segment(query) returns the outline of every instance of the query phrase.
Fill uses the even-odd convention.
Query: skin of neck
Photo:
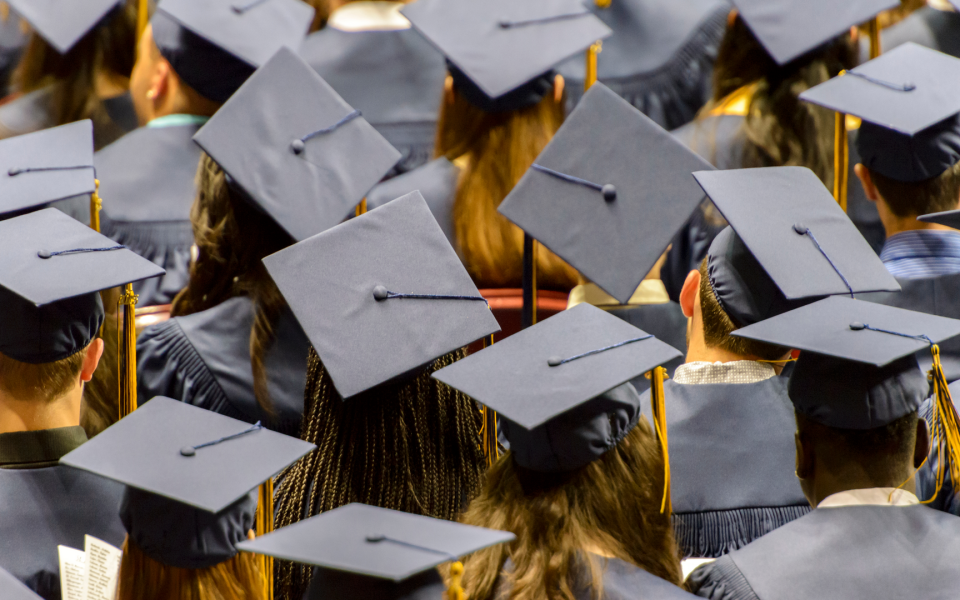
[[[796,452],[796,473],[805,496],[812,507],[817,507],[825,498],[838,493],[861,489],[878,488],[899,488],[907,492],[916,493],[915,473],[927,458],[930,448],[929,430],[924,419],[920,418],[917,423],[914,452],[911,460],[904,461],[893,469],[872,469],[856,460],[844,461],[837,458],[843,452],[832,445],[824,443],[811,432],[798,431],[795,436]],[[878,461],[896,459],[886,456],[879,456],[872,459]],[[888,476],[877,476],[875,472],[886,472]]]
[[[36,431],[65,427],[79,426],[82,397],[84,384],[91,380],[104,350],[104,342],[100,339],[95,339],[87,346],[80,372],[68,391],[60,396],[50,399],[39,397],[15,396],[0,386],[0,434],[13,432]]]
[[[925,230],[932,231],[956,231],[951,228],[940,224],[923,222],[917,220],[918,215],[912,215],[901,217],[895,214],[881,194],[873,181],[869,171],[863,164],[856,164],[855,172],[863,187],[866,197],[876,205],[887,239],[900,232]]]

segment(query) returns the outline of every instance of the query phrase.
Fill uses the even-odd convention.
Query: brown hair
[[[57,399],[70,391],[76,385],[89,344],[82,349],[63,359],[54,362],[37,364],[24,363],[0,353],[0,390],[19,399],[49,402]]]
[[[602,598],[602,568],[588,550],[595,547],[677,585],[682,581],[679,556],[669,515],[660,512],[663,489],[663,459],[651,427],[644,417],[620,443],[597,460],[575,472],[566,474],[539,474],[516,466],[509,452],[490,468],[480,495],[471,503],[461,522],[512,532],[517,536],[516,541],[475,552],[464,561],[463,585],[468,599],[481,600],[492,598],[501,574],[510,588],[510,600],[575,600],[584,584],[588,584],[595,598]],[[511,573],[501,572],[508,557],[514,565]],[[582,569],[580,559],[586,559],[586,574]]]
[[[214,566],[202,569],[183,569],[162,564],[149,557],[128,537],[124,544],[119,574],[117,600],[266,600],[265,588],[260,556],[249,553],[239,553],[230,559]]]
[[[730,94],[747,85],[754,85],[742,127],[746,140],[743,150],[741,167],[802,166],[810,168],[828,186],[832,185],[833,174],[834,112],[800,100],[799,95],[804,91],[838,75],[841,70],[853,68],[857,63],[857,48],[849,33],[784,65],[778,65],[766,51],[739,15],[728,28],[720,46],[714,70],[712,100],[702,110],[698,118],[702,119],[721,104]]]
[[[65,54],[61,54],[34,31],[31,35],[23,55],[13,75],[14,84],[18,91],[26,93],[54,84],[52,102],[55,126],[89,118],[101,125],[108,122],[109,118],[97,93],[98,76],[103,72],[126,78],[130,77],[135,58],[137,5],[136,0],[128,0],[108,13],[92,30],[87,33]]]
[[[199,164],[197,180],[198,194],[191,210],[194,238],[199,250],[199,257],[191,266],[188,284],[174,299],[171,314],[175,316],[189,315],[208,309],[236,296],[248,296],[254,306],[255,316],[250,335],[250,351],[255,393],[259,405],[269,414],[273,408],[269,396],[264,355],[274,340],[274,328],[287,304],[261,261],[265,257],[293,244],[294,240],[277,224],[253,207],[251,201],[242,197],[240,191],[228,184],[225,173],[215,161],[204,153]]]
[[[782,358],[790,349],[743,338],[733,337],[729,335],[738,328],[726,313],[717,299],[709,279],[707,268],[707,259],[705,258],[699,267],[700,279],[699,293],[701,320],[706,347],[716,348],[742,356],[751,356],[772,361]]]
[[[518,110],[495,113],[488,113],[472,105],[460,94],[454,93],[452,103],[444,102],[440,112],[435,154],[454,160],[464,156],[468,162],[460,175],[453,211],[454,224],[458,249],[466,267],[479,287],[520,287],[522,278],[523,232],[497,212],[497,208],[531,165],[562,124],[564,117],[564,102],[557,102],[551,93],[537,104]],[[579,282],[576,271],[542,246],[538,254],[538,288],[568,290]]]
[[[319,447],[281,474],[276,494],[276,528],[282,527],[345,504],[356,502],[449,520],[455,519],[480,486],[485,459],[479,446],[480,413],[475,403],[463,394],[431,378],[431,374],[463,357],[463,350],[439,358],[412,379],[384,384],[345,401],[337,393],[315,350],[311,348],[307,373],[304,416],[301,427],[300,438]],[[312,572],[310,568],[287,562],[277,562],[278,599],[300,600],[309,583]]]
[[[908,218],[931,213],[957,209],[960,202],[960,163],[957,163],[940,175],[917,183],[900,182],[885,176],[873,170],[869,170],[871,178],[884,201],[898,218]]]

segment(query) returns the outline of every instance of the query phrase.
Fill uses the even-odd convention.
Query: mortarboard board
[[[95,188],[95,175],[93,153],[93,130],[92,121],[85,120],[10,138],[0,141],[0,215],[10,215],[59,200],[93,192]]]
[[[196,569],[219,563],[235,554],[234,544],[247,536],[252,528],[256,499],[250,492],[316,447],[312,444],[222,415],[167,398],[156,397],[91,440],[62,458],[59,464],[85,470],[128,486],[121,507],[121,518],[132,540],[151,557],[167,565]]]
[[[0,596],[6,600],[41,600],[41,596],[37,594],[4,569],[0,568]]]
[[[49,208],[0,222],[0,312],[5,320],[0,332],[0,352],[16,360],[33,364],[51,362],[65,358],[84,348],[98,334],[103,318],[103,309],[98,291],[162,274],[164,270],[55,209]]]
[[[259,66],[264,64],[283,46],[296,51],[305,37],[313,20],[314,8],[298,0],[162,0],[151,21],[155,43],[174,70],[188,85],[207,98],[219,102],[225,102]]]
[[[283,47],[241,87],[194,137],[195,142],[222,167],[232,183],[240,188],[258,209],[266,213],[296,240],[303,240],[340,222],[351,206],[358,205],[365,195],[396,163],[401,155],[301,59],[288,49]]]
[[[552,74],[548,81],[543,78],[559,63],[611,34],[610,29],[577,0],[542,0],[538,2],[517,3],[510,0],[490,0],[481,4],[470,0],[419,0],[401,10],[414,27],[446,56],[458,90],[475,105],[489,112],[518,109],[539,102],[552,83]]]
[[[866,22],[884,11],[899,6],[899,0],[847,0],[843,2],[831,0],[731,0],[741,17],[774,60],[783,65],[848,31],[852,27]]]
[[[356,503],[351,503],[237,545],[240,550],[363,576],[400,582],[449,561],[455,561],[466,555],[497,544],[513,541],[516,537],[512,533],[472,526],[405,512]]]
[[[46,41],[61,54],[65,54],[85,35],[92,29],[112,10],[124,0],[7,0],[8,4]]]
[[[715,238],[708,252],[708,274],[717,299],[737,326],[748,325],[794,306],[794,301],[835,294],[848,294],[875,291],[899,291],[899,285],[814,173],[804,167],[771,167],[767,168],[696,172],[694,177],[732,227]]]
[[[602,84],[596,84],[589,90],[529,170],[501,204],[497,210],[622,303],[626,303],[678,231],[703,199],[703,192],[689,173],[712,168],[707,162],[675,140],[673,136]]]
[[[314,237],[265,258],[263,262],[309,338],[342,397],[347,398],[411,372],[450,352],[498,331],[500,327],[418,191],[413,192]]]
[[[956,229],[960,229],[960,210],[952,210],[918,216],[917,219],[922,222],[935,223]]]
[[[937,176],[960,160],[960,59],[911,43],[907,43],[838,77],[832,79],[802,93],[800,98],[835,111],[856,116],[864,120],[857,136],[857,147],[863,164],[870,169],[897,181],[918,182]]]
[[[679,351],[613,315],[587,304],[580,304],[543,321],[433,374],[434,378],[472,397],[480,403],[496,411],[503,421],[503,430],[509,441],[514,458],[522,467],[543,472],[573,471],[596,459],[617,444],[636,424],[640,410],[639,395],[628,381],[681,355]]]

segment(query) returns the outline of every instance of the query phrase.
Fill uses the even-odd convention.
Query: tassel
[[[586,55],[586,63],[585,74],[584,91],[588,90],[598,79],[598,55],[602,50],[602,41],[597,41],[588,48]],[[611,0],[598,0],[597,4],[602,8],[606,7],[599,3],[605,1],[608,7]]]
[[[355,216],[358,217],[366,213],[367,211],[367,199],[363,198],[356,208],[355,212]]]
[[[669,459],[669,451],[665,410],[665,399],[663,387],[664,380],[667,376],[665,367],[658,367],[646,374],[651,380],[651,404],[655,429],[662,451],[664,466],[664,489],[660,513],[670,515],[672,512],[672,505],[670,495],[671,485]]]
[[[612,0],[595,0],[595,5],[599,8],[603,9],[608,8],[611,4]]]
[[[139,296],[133,292],[132,284],[126,284],[118,303],[123,309],[123,323],[122,332],[118,335],[119,353],[118,380],[120,393],[119,402],[119,415],[121,419],[133,412],[137,407],[136,336],[135,309]]]
[[[849,158],[849,147],[846,123],[846,115],[838,112],[835,116],[834,172],[833,195],[843,211],[847,213],[847,202]]]
[[[955,486],[960,480],[960,423],[942,367],[938,344],[930,346],[933,359],[933,366],[930,373],[933,383],[935,395],[932,413],[932,430],[935,447],[939,458],[936,473],[936,490],[932,498],[925,502],[930,502],[939,496],[946,476],[948,474]]]
[[[446,596],[446,600],[464,600],[465,597],[464,592],[461,586],[461,581],[464,570],[462,562],[456,561],[451,564],[450,571],[450,582],[447,588]]]
[[[485,459],[485,463],[488,468],[492,466],[500,457],[500,449],[498,437],[497,422],[497,416],[496,412],[485,406],[481,408],[482,422],[480,433],[481,441],[481,448]],[[493,334],[484,338],[483,343],[484,348],[491,346],[494,342],[494,335]]]
[[[139,40],[147,26],[149,17],[149,9],[148,0],[138,0],[137,31],[137,39]]]
[[[99,213],[102,208],[102,201],[99,195],[99,187],[100,183],[98,179],[94,179],[95,191],[91,194],[90,201],[90,227],[95,231],[99,233],[101,230]]]
[[[272,478],[263,483],[259,489],[258,509],[256,515],[256,536],[260,537],[274,531],[274,505],[273,501],[274,491]],[[264,600],[274,600],[274,573],[273,558],[265,555],[259,555],[262,560],[261,565],[264,581]]]

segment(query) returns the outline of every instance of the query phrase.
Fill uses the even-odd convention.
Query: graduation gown
[[[276,415],[264,414],[255,399],[249,344],[249,339],[254,317],[253,303],[246,297],[234,297],[208,310],[182,317],[176,317],[145,329],[137,341],[138,398],[140,405],[156,396],[165,396],[251,423],[259,421],[271,429],[295,436],[299,433],[299,425],[302,415],[309,341],[290,311],[284,311],[275,330],[275,339],[265,356],[269,391]]]
[[[683,314],[681,307],[675,302],[672,301],[660,304],[629,305],[615,306],[605,306],[601,308],[649,334],[653,334],[657,339],[674,347],[685,355],[686,351],[686,337],[687,319]],[[679,365],[684,363],[681,356],[663,365],[671,377]],[[642,390],[644,386],[649,385],[649,381],[642,377],[634,381],[634,385],[638,390]]]
[[[598,558],[603,569],[603,591],[598,600],[672,600],[693,599],[691,595],[680,588],[636,566],[616,558]],[[594,596],[589,581],[589,576],[585,566],[578,570],[583,583],[574,587],[574,595],[577,600],[593,600]],[[510,593],[510,586],[501,575],[490,600],[506,600]],[[513,570],[513,563],[508,559],[505,564],[504,571]]]
[[[84,536],[88,534],[119,547],[123,544],[126,533],[120,520],[118,510],[124,486],[89,473],[63,466],[51,466],[42,468],[0,468],[0,566],[47,600],[61,600],[59,571],[58,544],[77,549],[84,549]],[[0,462],[8,467],[12,452],[17,463],[41,463],[64,455],[87,439],[81,429],[78,436],[71,431],[80,427],[0,435],[0,447],[9,441],[16,442],[16,449],[4,447],[0,453]]]
[[[613,30],[613,35],[603,41],[602,51],[598,57],[598,79],[665,129],[673,129],[690,121],[710,97],[713,66],[725,28],[730,6],[721,0],[613,0],[608,8],[600,8],[590,1],[587,7]],[[557,69],[565,78],[570,110],[579,101],[584,89],[585,57],[581,54],[566,61]]]
[[[358,31],[343,31],[330,26],[308,36],[299,53],[347,103],[361,111],[365,119],[401,153],[402,158],[391,174],[403,173],[426,163],[432,155],[438,115],[447,70],[443,56],[414,29]]]
[[[757,383],[682,385],[671,380],[664,383],[665,402],[669,444],[674,529],[683,557],[717,557],[744,546],[808,512],[810,508],[795,475],[794,408],[787,394],[787,377],[777,376]],[[648,419],[653,419],[648,388],[641,398],[641,409]]]
[[[901,21],[881,31],[881,48],[885,53],[907,42],[912,42],[960,58],[960,13],[940,10],[925,5]],[[869,41],[865,35],[861,42],[861,62],[869,60]]]
[[[745,547],[697,569],[687,580],[688,587],[699,596],[716,600],[802,600],[835,598],[844,600],[910,598],[933,600],[956,598],[960,580],[960,519],[920,505],[908,506],[855,506],[817,509]]]

